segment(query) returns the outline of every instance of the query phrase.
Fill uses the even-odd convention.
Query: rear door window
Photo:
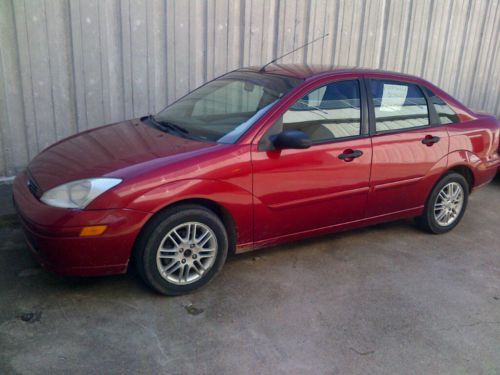
[[[423,93],[419,87],[414,84],[390,80],[384,80],[370,79],[370,89],[373,103],[377,132],[394,131],[426,126],[430,124],[427,102]]]

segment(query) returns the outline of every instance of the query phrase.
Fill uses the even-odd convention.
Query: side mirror
[[[312,141],[307,134],[299,130],[287,130],[278,134],[271,139],[275,149],[304,149],[308,148],[312,145]]]

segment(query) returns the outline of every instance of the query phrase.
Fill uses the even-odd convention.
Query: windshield
[[[301,80],[290,77],[254,72],[243,72],[239,71],[227,74],[204,85],[167,107],[154,117],[155,122],[167,129],[176,129],[186,135],[201,139],[222,143],[233,143],[281,98],[295,87],[300,84]]]

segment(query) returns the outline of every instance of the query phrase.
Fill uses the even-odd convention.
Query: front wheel
[[[139,237],[135,250],[135,258],[138,270],[146,283],[155,290],[166,295],[178,295],[190,292],[203,286],[215,277],[222,267],[226,259],[228,250],[228,239],[226,229],[218,217],[211,211],[201,206],[189,205],[184,205],[165,210],[148,223]]]
[[[442,178],[436,185],[432,191],[425,205],[424,213],[416,219],[418,225],[427,231],[435,234],[439,234],[447,232],[454,228],[461,220],[465,212],[468,201],[468,183],[462,175],[455,173],[450,173]]]

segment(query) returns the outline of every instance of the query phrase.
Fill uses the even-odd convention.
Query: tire
[[[220,271],[225,262],[228,251],[228,237],[226,229],[220,219],[210,210],[198,205],[181,205],[164,210],[156,215],[143,229],[136,243],[134,250],[134,261],[141,277],[150,287],[161,294],[174,296],[188,293],[202,287],[212,280]]]
[[[453,172],[446,175],[435,185],[428,198],[422,215],[416,218],[417,225],[426,231],[435,234],[440,234],[445,233],[453,229],[461,220],[465,212],[468,202],[469,186],[467,180],[460,174]],[[452,198],[452,203],[448,203],[445,198],[448,194],[453,195],[451,189],[456,189],[455,192],[461,189],[461,204],[458,205],[458,198],[454,200]],[[450,213],[449,220],[447,215],[446,210]]]

